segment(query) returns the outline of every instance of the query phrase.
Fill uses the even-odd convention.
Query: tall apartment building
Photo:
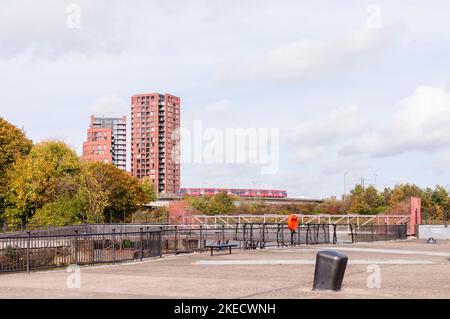
[[[147,178],[153,182],[158,193],[173,194],[178,193],[180,186],[180,156],[179,152],[180,134],[180,98],[169,94],[150,93],[131,96],[131,121],[132,125],[131,136],[131,169],[132,175],[140,179]]]
[[[102,161],[114,164],[121,169],[126,170],[126,153],[127,149],[126,140],[126,115],[120,118],[102,117],[96,117],[91,114],[91,120],[87,141],[83,143],[83,154],[82,158],[89,161]]]
[[[82,158],[83,160],[96,162],[99,161],[107,163],[113,163],[112,139],[111,128],[94,128],[90,127],[87,132],[87,141],[83,143],[83,153]]]

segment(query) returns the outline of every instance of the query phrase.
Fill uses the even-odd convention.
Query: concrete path
[[[450,242],[440,242],[436,245],[426,245],[423,241],[415,241],[377,243],[336,246],[307,246],[245,251],[236,251],[231,255],[218,253],[212,257],[207,252],[187,255],[172,256],[125,264],[82,267],[79,273],[68,272],[64,269],[52,271],[0,275],[0,298],[227,298],[231,299],[246,298],[450,298],[450,262],[447,257],[450,252]],[[349,258],[349,263],[344,280],[343,290],[339,292],[311,292],[314,270],[314,263],[317,251],[323,249],[333,249],[342,250]],[[374,276],[379,274],[381,288],[373,288]],[[73,288],[80,282],[80,288]]]

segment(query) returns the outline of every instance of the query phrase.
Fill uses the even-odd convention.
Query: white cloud
[[[431,167],[432,171],[437,175],[443,175],[448,172],[450,171],[450,149],[446,149],[438,153],[435,159],[432,160],[431,164],[430,166],[428,162],[423,164],[423,169],[426,169]]]
[[[0,3],[0,41],[2,45],[0,56],[8,59],[26,53],[31,57],[47,60],[52,60],[62,55],[74,53],[87,54],[98,52],[119,53],[124,49],[127,38],[124,33],[126,26],[126,19],[111,19],[121,14],[123,18],[127,16],[127,7],[116,0],[112,1],[99,0],[94,2],[85,0],[79,0],[75,2],[70,0],[46,0],[38,1],[18,0],[8,1]],[[81,27],[77,29],[72,29],[67,26],[67,21],[71,13],[66,11],[70,4],[77,4],[81,9]]]
[[[329,40],[321,41],[314,41],[305,38],[274,49],[258,56],[253,56],[249,59],[232,67],[227,65],[217,72],[218,81],[228,82],[263,81],[285,81],[302,80],[336,72],[340,70],[350,69],[364,62],[366,58],[377,54],[382,49],[402,39],[405,31],[401,25],[387,27],[371,28],[364,26],[352,31],[338,34]]]
[[[97,116],[106,117],[120,117],[124,115],[128,115],[128,111],[129,108],[127,103],[123,99],[118,96],[114,95],[105,95],[96,98],[93,103],[90,107],[90,113]],[[126,109],[127,113],[123,113]]]
[[[224,99],[217,102],[207,105],[204,109],[204,113],[215,114],[226,113],[232,110],[233,106],[232,102],[226,99]]]
[[[294,163],[301,164],[299,163],[306,165],[315,163],[315,160],[317,160],[317,158],[320,158],[327,153],[327,149],[322,146],[317,147],[301,148],[293,152],[292,158],[291,158]]]
[[[331,146],[337,142],[350,136],[354,135],[363,130],[365,125],[363,115],[357,105],[350,105],[349,106],[339,107],[329,113],[322,113],[308,120],[300,120],[297,125],[290,129],[283,130],[283,141],[290,145],[302,148],[309,148],[313,149],[319,146]]]
[[[420,115],[430,120],[413,124],[422,128],[417,132],[410,132],[408,125],[389,124],[401,106],[391,107],[400,92],[417,87],[417,81],[434,83],[448,77],[444,63],[448,57],[449,23],[445,18],[449,8],[448,1],[439,1],[431,6],[417,1],[381,1],[383,24],[391,26],[378,29],[354,28],[365,21],[368,5],[357,1],[345,2],[286,0],[281,3],[251,0],[242,2],[195,0],[150,1],[136,0],[131,4],[118,0],[0,0],[0,49],[1,114],[27,131],[35,141],[52,137],[63,139],[80,149],[88,124],[89,114],[130,116],[130,95],[141,92],[168,92],[182,97],[182,125],[188,125],[194,120],[202,120],[205,127],[279,127],[284,136],[280,151],[280,174],[261,177],[258,186],[287,188],[291,194],[325,196],[342,191],[342,170],[356,171],[357,176],[372,174],[372,167],[358,167],[360,163],[372,163],[382,175],[421,177],[423,182],[438,183],[438,178],[448,179],[448,175],[427,177],[428,170],[417,168],[416,162],[430,163],[447,147],[445,124],[449,119],[444,115]],[[260,168],[246,165],[241,169],[231,166],[219,174],[220,166],[201,167],[193,173],[189,166],[183,169],[183,179],[190,175],[187,185],[219,185],[250,187]],[[406,149],[426,149],[430,144],[440,151],[412,159],[409,170],[403,166],[406,156],[387,159],[371,159],[370,155],[402,152]],[[68,29],[66,6],[75,2],[81,6],[81,29]],[[392,26],[397,21],[407,24],[415,40],[403,47],[397,45],[408,34],[400,25]],[[240,84],[230,87],[213,79],[219,65],[224,68],[217,78]],[[373,115],[380,118],[378,127],[371,125]],[[415,119],[403,114],[398,116],[407,123]],[[355,155],[338,154],[343,146]],[[445,166],[447,158],[442,155],[440,165]]]
[[[351,172],[353,176],[356,174],[358,178],[365,174],[369,174],[374,171],[374,167],[372,162],[368,159],[362,158],[358,156],[350,157],[345,158],[332,156],[328,155],[327,160],[323,163],[322,167],[323,167],[322,171],[324,175],[330,175],[341,174],[345,172]]]
[[[341,154],[347,154],[364,153],[379,157],[397,155],[410,151],[425,151],[441,149],[450,146],[450,107],[450,93],[442,88],[423,85],[417,88],[412,95],[400,101],[397,106],[397,110],[390,116],[386,114],[387,121],[384,125],[380,123],[376,126],[372,127],[371,131],[364,134],[342,149]]]

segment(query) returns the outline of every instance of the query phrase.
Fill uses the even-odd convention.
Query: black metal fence
[[[106,232],[91,233],[87,228],[76,229],[70,228],[70,233],[58,230],[56,234],[45,234],[41,232],[0,236],[0,272],[13,272],[66,267],[72,264],[84,265],[139,260],[144,258],[162,256],[163,254],[184,253],[204,250],[205,246],[212,243],[236,243],[239,249],[254,249],[259,248],[322,244],[334,244],[345,241],[343,238],[350,238],[350,242],[406,239],[406,225],[371,225],[355,228],[348,224],[350,232],[343,237],[336,230],[336,225],[324,224],[315,224],[299,225],[295,231],[291,231],[285,224],[262,224],[248,223],[227,227],[223,226],[215,227],[193,225],[177,226],[154,226],[141,227],[136,232],[134,228],[126,232],[122,226],[118,232],[115,228],[107,227],[103,228]]]
[[[73,264],[82,265],[104,263],[112,263],[122,261],[141,259],[161,255],[161,231],[117,232],[90,234],[80,234],[76,229],[72,235],[37,235],[29,233],[25,236],[13,236],[0,238],[0,272],[7,272],[26,271],[64,267]]]
[[[336,228],[334,225],[324,224],[317,224],[299,225],[295,231],[292,231],[284,225],[280,224],[263,224],[247,223],[247,224],[236,225],[236,240],[243,243],[243,247],[246,249],[262,248],[270,246],[291,246],[304,244],[306,245],[332,243],[336,237]]]
[[[354,238],[354,242],[369,242],[380,241],[403,240],[407,240],[407,231],[408,229],[407,224],[391,225],[383,224],[385,225],[377,225],[369,225],[359,226],[355,227]]]
[[[48,235],[46,236],[55,235],[73,235],[76,229],[80,234],[88,234],[111,233],[114,231],[119,232],[139,232],[141,228],[148,230],[154,230],[156,231],[160,229],[160,224],[114,224],[104,223],[106,224],[83,224],[70,226],[54,227],[45,227],[33,229],[22,230],[10,232],[6,232],[0,233],[0,238],[4,237],[8,237],[12,235],[22,236],[26,236],[29,230],[34,235]]]

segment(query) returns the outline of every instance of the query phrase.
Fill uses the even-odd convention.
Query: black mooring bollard
[[[313,286],[313,290],[326,290],[339,291],[341,288],[347,264],[349,258],[345,255],[336,251],[322,251],[317,253],[315,269],[314,281]]]

